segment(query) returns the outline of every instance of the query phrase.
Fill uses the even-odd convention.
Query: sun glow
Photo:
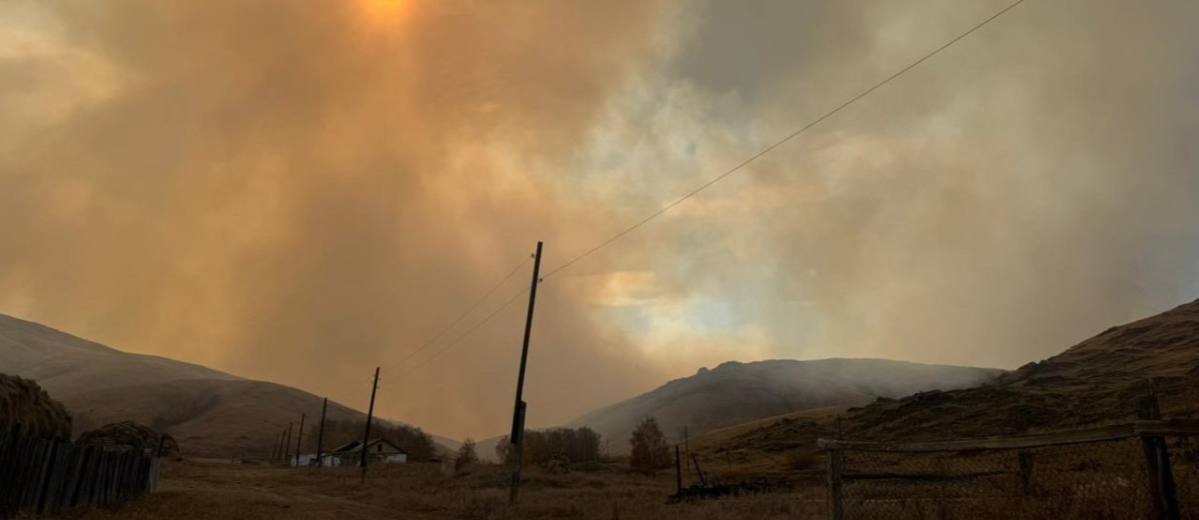
[[[413,0],[359,0],[366,21],[375,26],[394,26],[407,18],[413,10]]]

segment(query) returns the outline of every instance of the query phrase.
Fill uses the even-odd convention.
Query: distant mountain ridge
[[[835,358],[809,361],[789,360],[771,360],[746,363],[726,362],[710,370],[702,368],[692,376],[671,381],[652,391],[589,413],[567,423],[569,427],[589,426],[610,441],[613,452],[624,452],[624,444],[635,424],[645,417],[653,415],[669,438],[680,439],[684,425],[692,435],[735,424],[804,410],[834,406],[861,406],[881,397],[899,397],[926,390],[963,388],[985,383],[1005,372],[997,369],[924,364],[880,359],[855,359]]]
[[[941,438],[957,436],[999,435],[1133,419],[1135,401],[1151,393],[1157,394],[1165,417],[1188,418],[1199,416],[1193,401],[1199,393],[1199,299],[1155,315],[1111,328],[1045,360],[1027,364],[984,385],[954,391],[927,392],[896,400],[881,400],[849,414],[847,425],[854,436],[875,438]]]
[[[172,434],[185,455],[220,457],[262,457],[270,453],[281,430],[305,412],[311,419],[320,413],[322,398],[295,388],[268,382],[249,380],[198,365],[156,356],[127,353],[36,323],[0,314],[0,372],[34,380],[71,412],[74,433],[119,421],[132,420]],[[366,414],[346,406],[330,401],[327,419],[339,421],[363,420]],[[433,436],[445,448],[456,448],[456,441]]]
[[[198,365],[156,356],[128,353],[36,323],[0,314],[0,372],[12,373],[33,380],[57,398],[71,393],[121,386],[154,383],[185,379],[240,380],[235,376]]]

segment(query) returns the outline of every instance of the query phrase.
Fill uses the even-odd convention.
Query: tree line
[[[600,462],[602,457],[600,450],[600,435],[587,427],[575,428],[553,428],[540,431],[527,429],[524,434],[523,464],[545,468],[561,468],[579,464]],[[630,468],[634,470],[649,473],[671,465],[672,459],[669,443],[653,417],[647,417],[639,423],[630,436]],[[503,436],[495,447],[497,457],[507,465],[513,462],[514,454],[508,436]],[[473,458],[473,443],[471,443],[471,454],[467,456]]]
[[[545,430],[525,430],[522,464],[547,468],[554,466],[599,462],[601,458],[600,449],[600,435],[589,428],[553,428]],[[515,455],[508,436],[503,436],[495,447],[497,457],[506,464],[512,464]]]
[[[431,437],[419,428],[400,424],[393,424],[382,421],[374,421],[371,428],[371,439],[382,438],[394,444],[407,452],[410,461],[427,461],[439,459],[436,446]],[[340,420],[326,420],[324,431],[323,452],[328,453],[336,448],[355,441],[362,442],[365,425],[365,421]],[[317,448],[318,432],[317,427],[306,427],[301,444],[301,453],[315,453]],[[294,441],[288,453],[292,453],[295,448]]]

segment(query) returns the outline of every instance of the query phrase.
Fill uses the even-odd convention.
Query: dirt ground
[[[114,511],[100,510],[75,511],[58,517],[66,519],[331,519],[346,520],[379,518],[480,520],[487,519],[712,519],[824,518],[824,495],[817,490],[796,489],[667,505],[666,499],[674,490],[674,472],[663,472],[653,478],[628,472],[616,464],[565,473],[528,472],[517,509],[507,507],[507,471],[495,465],[477,465],[455,475],[435,463],[372,467],[366,483],[361,483],[355,468],[298,469],[210,462],[182,461],[167,466],[159,493],[138,499]]]

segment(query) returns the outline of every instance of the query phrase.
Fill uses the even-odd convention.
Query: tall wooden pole
[[[289,425],[286,431],[286,435],[285,440],[282,446],[281,452],[281,456],[284,460],[283,461],[284,465],[290,465],[287,460],[287,454],[292,436],[292,432],[294,423],[289,422]]]
[[[316,461],[318,469],[323,466],[323,433],[327,409],[328,400],[326,396],[323,402],[321,416],[318,431],[318,436],[316,454]]]
[[[365,482],[368,460],[368,446],[373,416],[373,412],[378,384],[379,372],[379,367],[377,367],[375,372],[367,418],[364,434],[364,438],[361,447],[361,458],[360,462],[361,472],[361,481]]]
[[[688,428],[685,424],[683,427],[683,455],[685,461],[690,460],[689,441]]]
[[[287,433],[287,429],[283,429],[280,433],[279,440],[274,461],[277,464],[282,462],[284,455],[284,444],[286,441]]]
[[[842,491],[842,477],[844,462],[844,452],[841,448],[828,451],[828,467],[827,488],[829,492],[829,496],[831,520],[843,520],[844,516],[844,505]]]
[[[676,494],[681,500],[682,496],[682,473],[681,466],[680,447],[677,443],[675,446],[676,485]]]
[[[522,346],[515,400],[512,430],[509,437],[514,452],[514,463],[512,480],[510,490],[510,505],[516,505],[521,476],[521,470],[523,455],[523,439],[526,410],[527,406],[523,399],[523,390],[536,296],[539,283],[539,272],[542,254],[543,243],[538,241],[535,254],[535,259]]]
[[[270,463],[277,463],[280,459],[280,454],[285,434],[285,430],[280,432],[280,434],[278,438],[274,444],[273,449],[271,455]]]
[[[1177,491],[1167,445],[1163,436],[1142,436],[1141,439],[1146,460],[1146,467],[1148,475],[1148,487],[1151,503],[1151,519],[1156,520],[1179,520],[1180,514],[1177,497]],[[1137,418],[1141,420],[1160,420],[1161,416],[1159,403],[1156,394],[1151,394],[1137,402]]]
[[[295,461],[296,467],[300,467],[300,455],[302,442],[302,438],[304,430],[305,419],[306,417],[304,413],[301,414],[301,419],[297,435],[295,453]]]

